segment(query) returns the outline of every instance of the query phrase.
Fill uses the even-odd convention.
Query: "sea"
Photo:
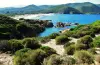
[[[32,17],[31,15],[31,19],[35,19],[46,20],[51,20],[51,21],[55,26],[57,22],[60,22],[69,23],[67,22],[72,23],[86,24],[90,24],[98,20],[100,20],[100,14],[51,14],[49,15],[44,15],[36,17]],[[56,27],[49,28],[45,28],[47,29],[38,36],[43,37],[44,37],[49,35],[53,33],[59,32],[59,31],[73,27],[74,26],[67,26],[63,28],[54,28]]]

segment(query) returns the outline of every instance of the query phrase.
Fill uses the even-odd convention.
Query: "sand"
[[[64,54],[64,50],[63,45],[56,45],[56,43],[55,39],[50,39],[52,40],[44,44],[41,45],[44,46],[48,46],[54,49],[55,51],[56,49],[57,54],[62,55]]]
[[[30,14],[20,15],[16,15],[10,18],[13,18],[19,20],[20,18],[29,19],[38,19],[42,16],[50,16],[54,14],[52,13],[48,13],[50,14]]]
[[[13,65],[13,56],[9,55],[11,54],[1,53],[0,56],[0,65]]]

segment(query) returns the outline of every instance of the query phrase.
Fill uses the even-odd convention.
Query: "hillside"
[[[98,4],[96,5],[100,7],[100,4]]]
[[[74,8],[63,5],[57,5],[59,6],[54,6],[49,8],[45,10],[44,11],[44,12],[49,13],[56,13],[69,14],[80,14],[81,12],[76,9],[74,9]]]
[[[43,20],[37,20],[23,19],[23,18],[19,20],[16,20],[7,16],[3,15],[0,15],[0,39],[16,39],[14,38],[19,39],[26,37],[32,37],[37,36],[37,35],[45,30],[45,28],[49,27],[53,27],[53,23],[46,20],[42,21]]]
[[[67,6],[72,7],[80,11],[80,12],[87,13],[91,13],[89,14],[94,13],[94,14],[98,13],[96,14],[100,13],[100,7],[95,4],[88,2],[84,2],[86,3],[74,3],[66,4]]]

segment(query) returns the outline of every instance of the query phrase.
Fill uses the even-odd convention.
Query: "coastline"
[[[37,19],[42,16],[50,16],[55,14],[53,13],[45,14],[39,13],[41,14],[28,14],[20,15],[16,15],[10,18],[18,19],[17,20],[21,18],[28,19]]]

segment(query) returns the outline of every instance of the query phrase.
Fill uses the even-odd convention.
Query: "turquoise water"
[[[91,15],[77,14],[78,15],[74,14],[70,15],[72,14],[54,14],[52,15],[41,16],[37,19],[44,20],[52,20],[52,21],[54,25],[58,22],[69,22],[83,24],[88,24],[93,22],[97,20],[100,20],[100,15]],[[44,32],[39,35],[40,36],[47,36],[51,34],[51,33],[58,32],[61,30],[62,30],[70,27],[61,28],[57,28],[53,27],[54,28],[47,28]]]

